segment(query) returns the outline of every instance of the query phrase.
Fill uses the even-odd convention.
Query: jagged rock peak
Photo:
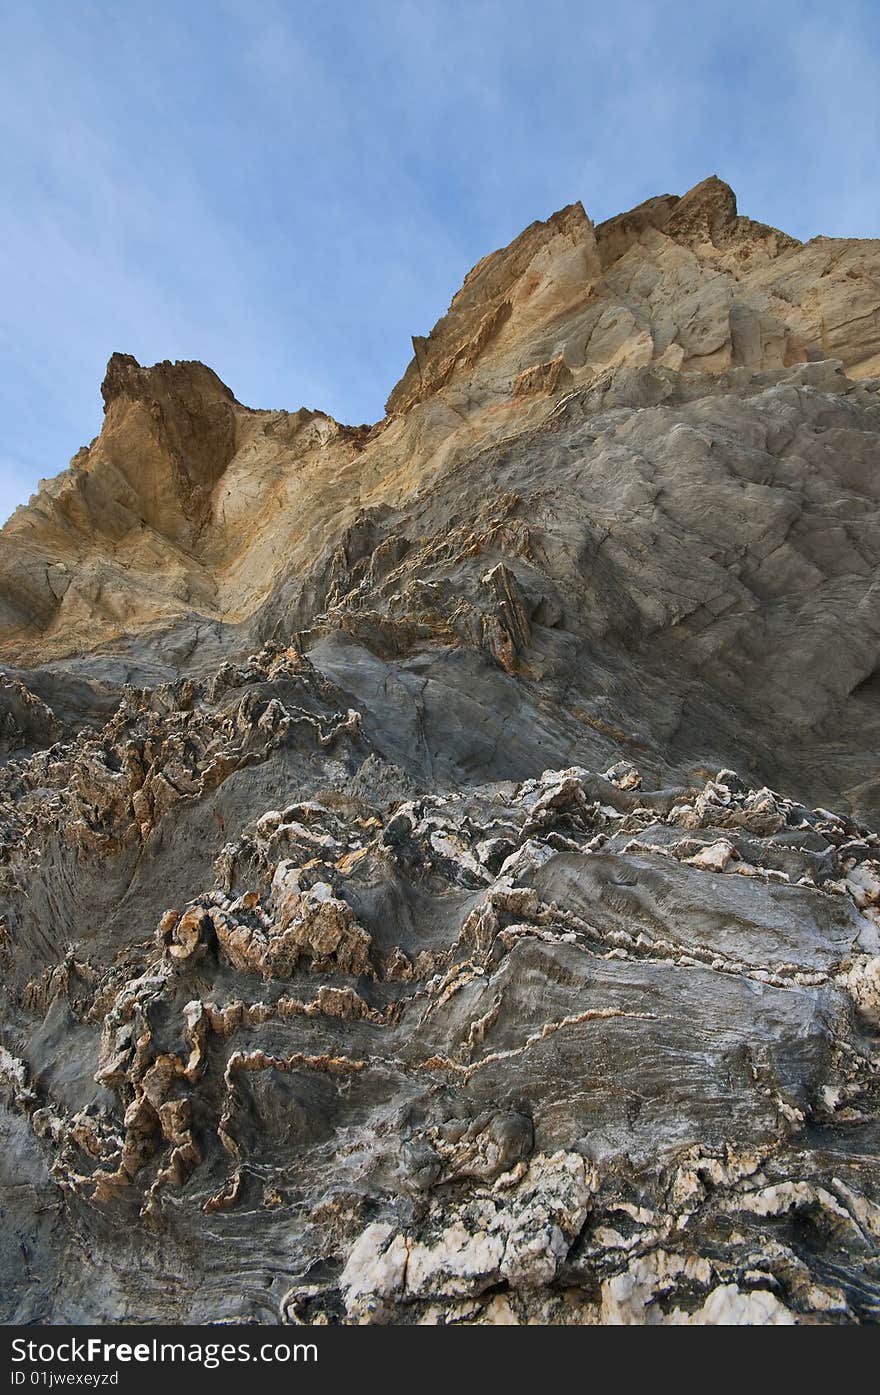
[[[211,369],[198,362],[162,362],[146,368],[129,354],[112,355],[102,387],[106,413],[100,437],[5,526],[0,547],[0,651],[25,664],[134,633],[169,615],[256,622],[269,596],[287,593],[287,577],[347,576],[347,566],[328,561],[362,512],[405,507],[445,472],[500,441],[521,438],[549,419],[568,394],[617,393],[627,374],[645,373],[640,389],[653,401],[676,394],[694,377],[785,372],[801,364],[839,362],[850,381],[880,375],[880,243],[820,238],[805,244],[740,214],[731,187],[713,175],[683,195],[661,194],[595,227],[580,202],[570,204],[479,261],[429,335],[413,337],[414,358],[387,400],[387,417],[372,428],[342,428],[321,413],[258,411],[242,406]],[[337,592],[312,579],[298,582],[292,610],[277,602],[285,623],[311,624],[318,602]]]
[[[173,394],[184,395],[195,393],[201,396],[215,394],[235,404],[234,394],[210,368],[197,360],[163,361],[149,367],[142,366],[133,355],[115,352],[110,357],[101,387],[101,393],[106,411],[113,401],[121,397],[145,401]]]
[[[469,272],[447,311],[427,336],[413,336],[414,357],[404,375],[389,396],[385,409],[390,415],[403,411],[444,385],[456,369],[472,367],[509,320],[518,301],[533,294],[535,286],[522,283],[542,252],[555,259],[556,279],[564,282],[573,279],[582,289],[600,269],[596,253],[593,225],[580,202],[576,202],[551,215],[546,221],[534,221],[506,247],[484,257]],[[563,261],[568,262],[567,274],[563,274]]]
[[[517,392],[554,389],[568,384],[572,370],[600,371],[625,360],[640,362],[661,359],[674,368],[716,369],[737,361],[727,322],[730,305],[746,275],[801,244],[786,234],[738,214],[735,193],[714,174],[682,196],[659,195],[595,227],[580,203],[571,204],[545,220],[533,223],[507,246],[482,259],[466,277],[448,310],[427,336],[413,337],[414,357],[385,405],[389,414],[400,414],[473,369],[478,360],[496,359],[501,382],[511,375]],[[687,341],[694,315],[721,351],[704,362],[705,346],[681,342],[680,327]],[[607,310],[606,322],[624,323],[633,333],[596,339],[597,355],[591,347],[592,329]],[[767,321],[763,338],[775,338],[766,287],[746,292]],[[617,267],[630,253],[643,270],[637,276],[635,260],[619,275]],[[688,297],[706,287],[705,305],[690,303]],[[688,311],[679,327],[679,306]],[[549,369],[557,359],[565,371]],[[722,273],[718,287],[708,284]]]
[[[713,174],[695,186],[676,203],[671,211],[667,228],[683,236],[696,232],[708,234],[709,240],[714,241],[731,233],[737,227],[737,197],[729,185]]]
[[[665,230],[668,235],[684,240],[708,242],[720,248],[733,241],[769,235],[776,237],[780,249],[791,248],[800,245],[796,239],[778,230],[738,214],[736,195],[731,187],[714,174],[696,185],[672,206]]]

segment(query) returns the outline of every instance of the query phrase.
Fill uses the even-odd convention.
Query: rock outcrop
[[[877,1321],[880,1299],[880,242],[795,239],[739,215],[731,189],[711,178],[683,197],[661,196],[596,228],[576,203],[477,265],[390,395],[382,423],[344,427],[319,412],[246,409],[204,365],[109,360],[103,431],[0,532],[0,1121],[0,1289],[7,1322],[263,1320],[296,1323],[834,1324]]]

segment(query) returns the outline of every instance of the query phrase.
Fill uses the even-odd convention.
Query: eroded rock
[[[876,243],[816,238],[806,245],[740,215],[731,189],[715,178],[596,226],[574,204],[478,264],[391,394],[383,423],[347,429],[321,413],[248,410],[203,365],[109,361],[102,434],[0,532],[0,851],[2,1315],[11,1321],[752,1325],[875,1323],[880,1307],[877,1135],[880,918],[878,391]]]

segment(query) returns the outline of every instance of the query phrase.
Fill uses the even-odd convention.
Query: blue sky
[[[682,192],[712,172],[734,185],[742,211],[799,235],[879,236],[880,4],[850,2],[602,0],[153,0],[0,0],[0,163],[5,208],[0,246],[0,519],[101,428],[99,385],[111,351],[131,352],[143,362],[198,357],[214,368],[244,403],[264,407],[318,407],[347,422],[374,421],[410,355],[410,334],[428,331],[475,261],[562,205],[580,198],[596,222],[661,192]]]

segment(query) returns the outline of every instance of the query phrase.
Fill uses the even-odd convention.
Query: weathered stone
[[[880,931],[880,600],[878,243],[817,238],[806,245],[740,215],[730,188],[710,178],[681,198],[666,194],[596,228],[575,204],[476,266],[390,396],[387,417],[373,428],[343,428],[321,413],[248,410],[203,365],[109,361],[102,434],[0,531],[0,1104],[1,1316],[16,1321],[686,1324],[875,1323],[880,1309],[877,1130]]]

